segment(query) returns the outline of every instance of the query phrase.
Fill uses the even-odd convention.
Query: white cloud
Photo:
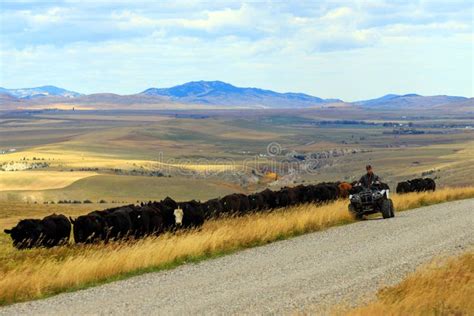
[[[158,21],[135,13],[128,10],[124,11],[118,12],[112,12],[111,16],[112,20],[115,20],[118,27],[122,29],[138,28],[149,27],[153,27],[158,25]]]
[[[413,37],[418,36],[439,36],[454,35],[464,33],[472,33],[473,31],[472,26],[467,23],[451,21],[436,23],[431,23],[420,25],[398,24],[389,25],[383,29],[384,33],[388,36],[399,36],[401,35]]]
[[[226,8],[222,10],[206,11],[199,13],[199,17],[180,18],[151,18],[141,14],[135,13],[130,11],[114,12],[111,14],[112,19],[117,21],[119,27],[126,29],[135,28],[141,28],[145,27],[149,28],[170,27],[179,27],[211,31],[215,30],[222,27],[235,26],[245,27],[250,25],[256,21],[257,14],[249,5],[243,4],[240,8],[236,9]]]
[[[258,86],[280,90],[306,91],[322,97],[365,98],[388,92],[389,88],[412,92],[435,91],[471,95],[469,64],[472,59],[472,22],[469,11],[446,3],[446,10],[439,10],[424,3],[381,1],[334,1],[290,3],[282,2],[265,2],[237,3],[223,2],[207,3],[194,1],[188,5],[184,2],[168,3],[142,2],[138,3],[80,2],[19,10],[7,8],[2,15],[0,86],[12,87],[54,84],[83,92],[111,91],[121,93],[138,92],[150,86],[167,86],[191,80],[206,79],[226,80],[236,84]],[[406,78],[416,78],[419,72],[433,77],[436,70],[448,77],[465,78],[445,91],[443,84],[434,79],[417,82]]]
[[[322,20],[327,20],[331,21],[332,20],[343,19],[347,19],[354,16],[354,10],[348,7],[339,7],[339,8],[331,10],[324,15],[321,19]]]
[[[230,9],[226,9],[218,11],[209,11],[205,12],[206,17],[203,19],[190,20],[184,19],[178,19],[176,23],[186,27],[197,28],[208,30],[212,30],[219,27],[228,26],[243,26],[247,25],[252,22],[252,17],[254,17],[254,12],[249,6],[244,4],[240,8],[236,10]]]
[[[70,10],[66,8],[52,7],[43,12],[34,12],[31,10],[23,10],[16,13],[15,18],[25,19],[29,23],[31,27],[39,27],[50,24],[57,24],[63,22],[67,20],[67,16],[70,12]]]

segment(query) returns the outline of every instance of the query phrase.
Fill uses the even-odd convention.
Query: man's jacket
[[[369,188],[374,182],[378,182],[381,181],[379,177],[377,175],[373,174],[365,174],[360,178],[359,183],[363,186]]]

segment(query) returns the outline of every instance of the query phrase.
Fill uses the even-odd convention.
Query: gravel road
[[[123,315],[128,314],[162,315],[205,314],[285,314],[317,306],[345,302],[358,302],[371,298],[381,285],[394,284],[419,265],[438,255],[457,253],[474,244],[474,199],[470,199],[431,206],[397,214],[395,218],[386,220],[368,220],[349,225],[341,226],[264,246],[246,250],[231,255],[194,264],[185,265],[172,270],[148,274],[76,292],[61,294],[47,299],[12,305],[0,309],[0,315],[27,314],[58,315],[105,314]]]

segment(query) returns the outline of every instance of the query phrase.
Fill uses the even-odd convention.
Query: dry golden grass
[[[367,315],[474,315],[474,252],[472,250],[460,256],[448,259],[438,259],[426,266],[421,267],[418,271],[410,275],[399,284],[392,287],[388,287],[380,290],[376,301],[350,311],[344,314],[352,316]]]
[[[8,171],[6,172],[0,171],[0,191],[21,190],[39,190],[63,188],[78,180],[86,178],[98,174],[93,172],[70,172],[48,171],[38,171]]]
[[[304,205],[264,214],[255,214],[243,217],[222,219],[207,222],[200,230],[185,232],[175,235],[168,234],[133,242],[114,243],[106,245],[80,246],[73,245],[48,249],[37,249],[22,251],[16,251],[8,244],[9,249],[0,250],[0,303],[6,304],[52,294],[72,288],[76,288],[135,273],[173,266],[191,260],[197,260],[226,253],[240,249],[266,243],[296,235],[320,230],[328,227],[351,222],[351,218],[347,211],[347,201],[337,201],[330,204],[320,206],[312,205]],[[420,206],[452,200],[474,197],[474,187],[452,189],[450,188],[431,193],[408,194],[401,196],[393,195],[395,206],[399,211]]]
[[[108,154],[74,150],[69,149],[62,144],[53,144],[32,148],[25,151],[21,151],[0,155],[0,164],[5,163],[18,163],[25,162],[30,163],[36,161],[33,159],[41,159],[40,162],[47,162],[51,168],[59,168],[63,169],[76,168],[115,168],[127,170],[133,169],[139,166],[156,163],[149,160],[132,160],[118,157]],[[71,141],[67,144],[77,144]]]
[[[235,172],[242,169],[242,167],[236,164],[196,164],[188,163],[182,162],[184,163],[169,164],[171,163],[160,163],[158,164],[164,167],[169,167],[175,170],[180,170],[184,171],[188,170],[193,172],[207,174],[207,173],[224,172]]]
[[[141,167],[154,170],[158,168],[167,170],[182,171],[190,171],[198,173],[225,172],[235,172],[244,168],[238,164],[224,163],[207,164],[209,163],[198,164],[185,161],[174,163],[169,163],[151,160],[133,159],[109,154],[72,150],[57,144],[42,146],[30,149],[26,151],[19,151],[7,154],[0,155],[0,165],[4,163],[13,163],[22,164],[36,162],[32,159],[40,158],[42,162],[47,162],[51,168],[59,168],[68,170],[70,168],[102,168],[131,170]],[[29,186],[16,186],[12,189],[5,185],[5,190],[30,190]],[[44,170],[39,172],[43,172],[53,179],[58,172],[54,171]],[[11,178],[21,174],[11,172]],[[31,178],[30,182],[35,182],[40,178]],[[0,188],[2,187],[1,176],[0,174]],[[75,144],[72,140],[67,144]],[[4,172],[6,178],[9,175]],[[88,176],[85,172],[83,176]]]
[[[400,195],[395,194],[390,197],[393,199],[396,211],[403,211],[409,209],[436,204],[444,202],[463,199],[470,198],[474,197],[474,186],[468,186],[470,187],[446,188],[440,189],[434,192],[412,193]]]

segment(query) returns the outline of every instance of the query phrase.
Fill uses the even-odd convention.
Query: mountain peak
[[[179,102],[218,105],[272,107],[308,107],[323,103],[327,103],[341,101],[336,99],[327,100],[301,93],[280,93],[273,91],[256,88],[242,87],[237,87],[231,84],[221,81],[206,81],[202,80],[189,82],[169,88],[150,88],[142,92],[141,94],[152,96],[165,96]]]
[[[224,91],[228,92],[233,91],[237,88],[230,84],[220,81],[205,81],[193,81],[189,82],[179,85],[168,88],[150,88],[142,92],[142,94],[151,95],[158,95],[167,96],[175,98],[179,98],[191,96],[197,96],[214,91]]]

